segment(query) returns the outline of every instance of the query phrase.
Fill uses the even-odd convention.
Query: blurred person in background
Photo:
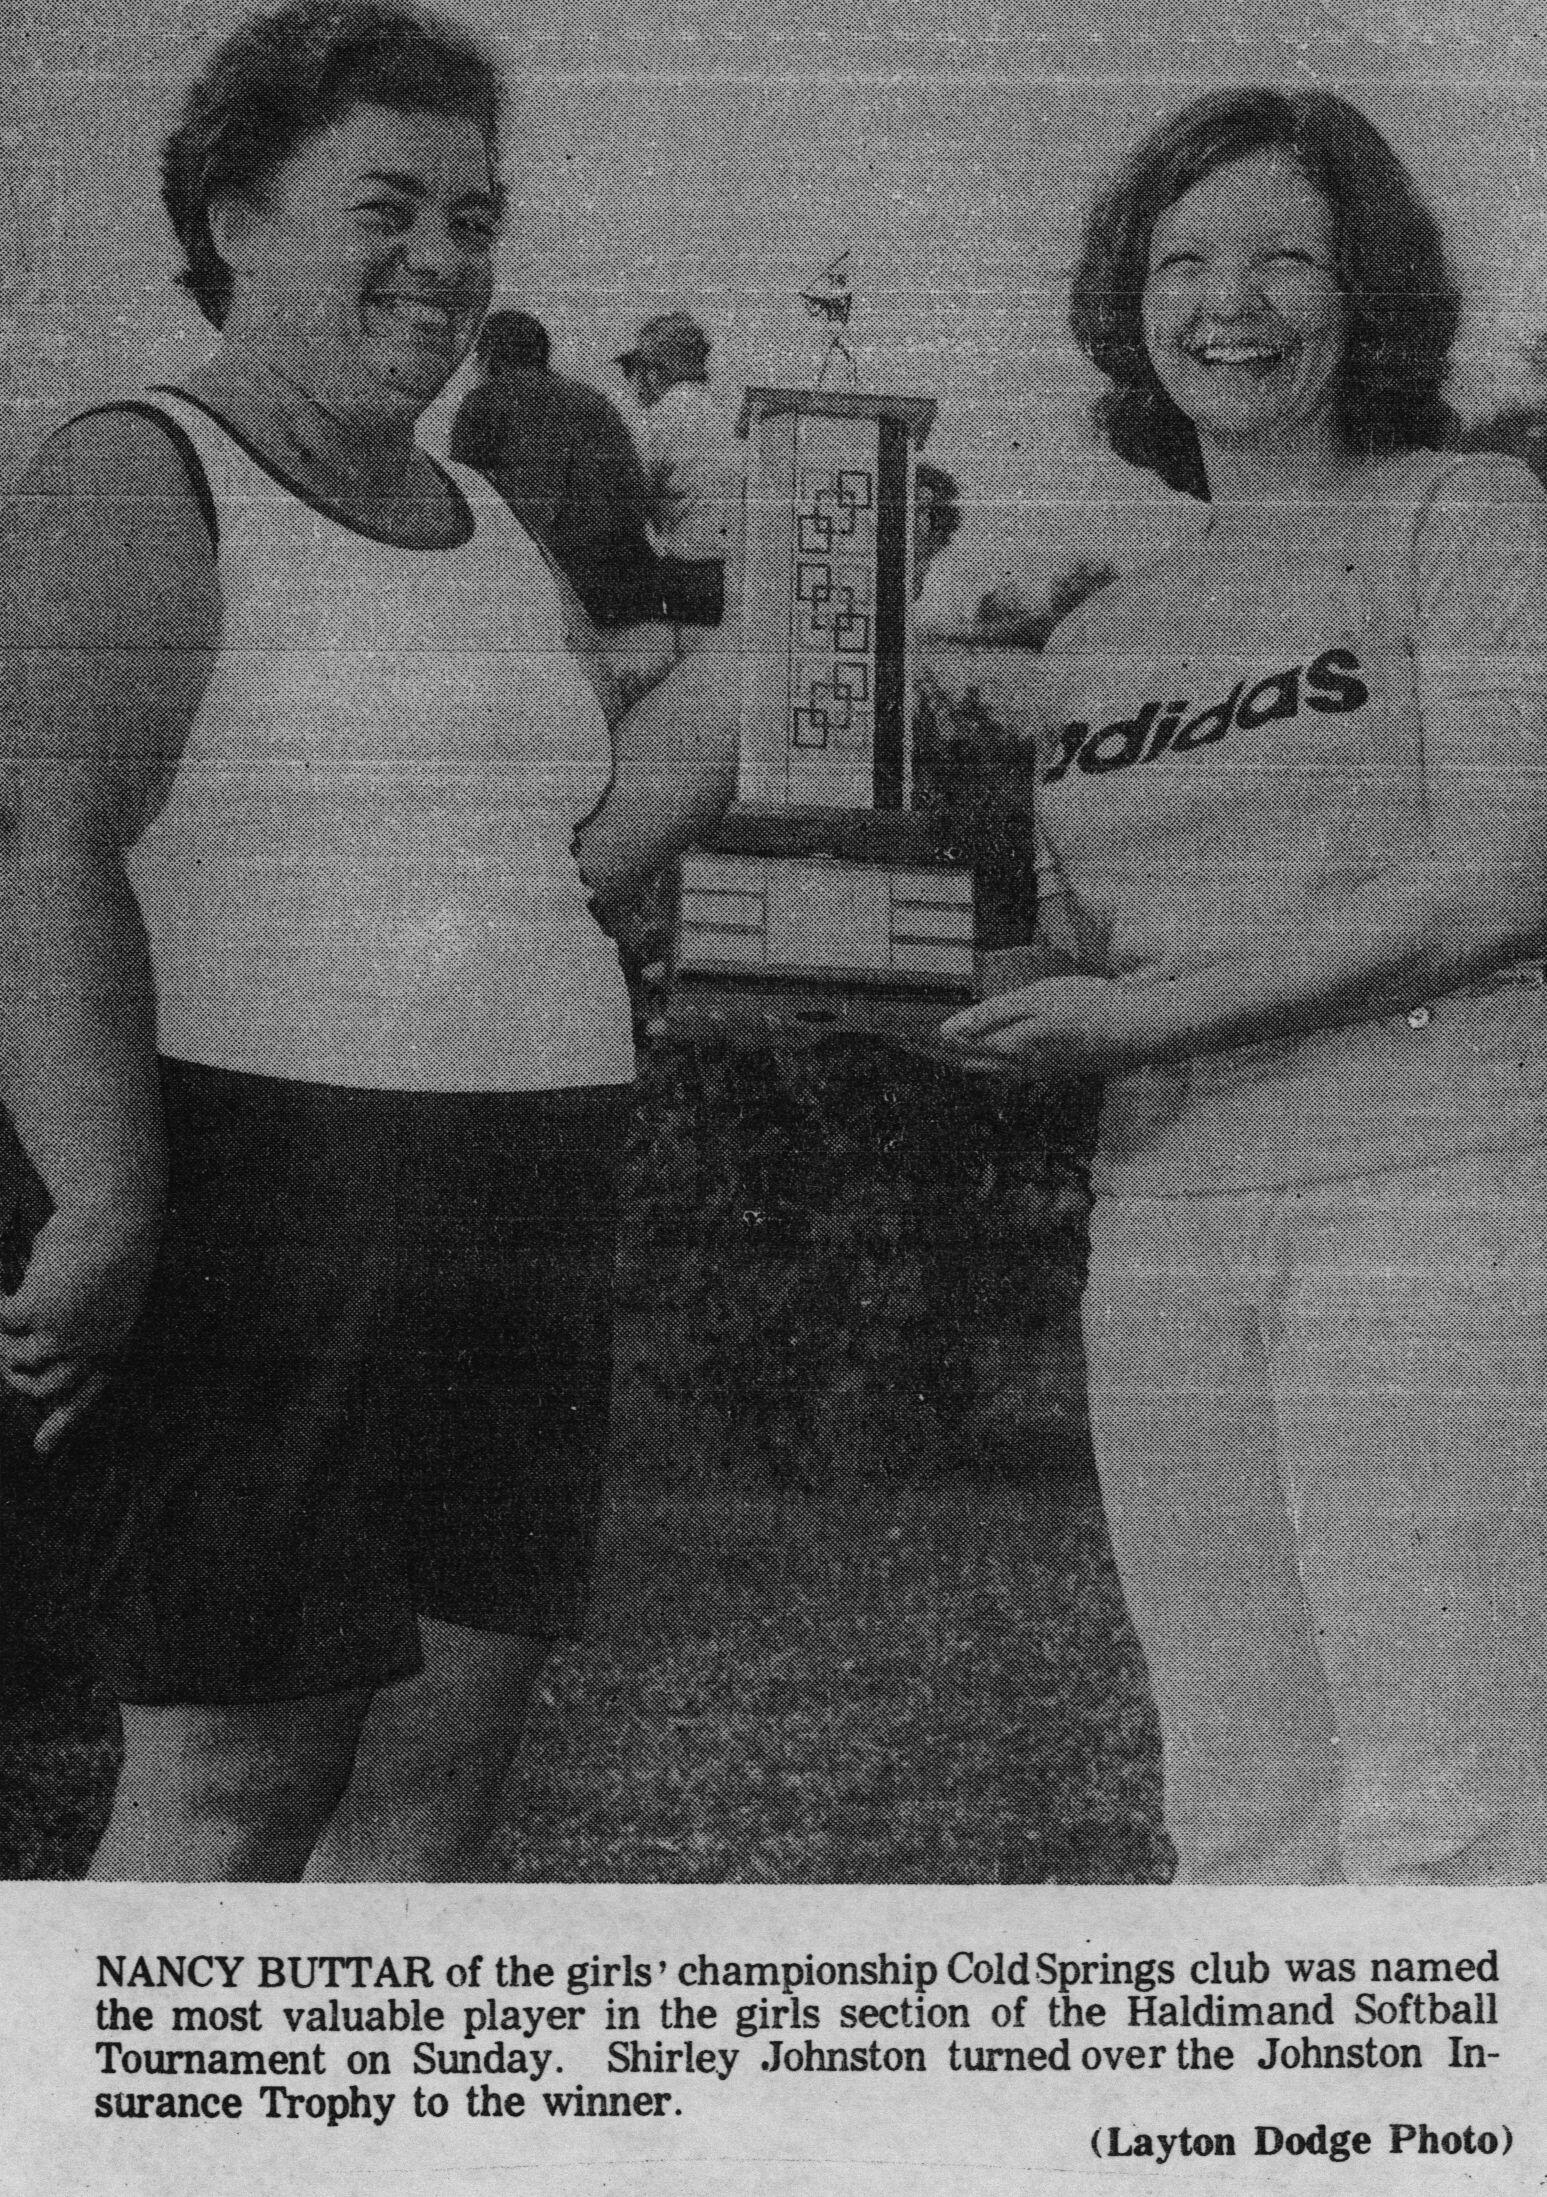
[[[916,464],[914,482],[914,545],[913,586],[915,598],[919,597],[935,561],[944,553],[960,529],[962,517],[959,485],[947,469],[922,460]]]
[[[450,435],[450,456],[493,482],[523,525],[553,557],[594,626],[607,628],[661,618],[664,612],[660,567],[648,534],[646,483],[627,425],[614,405],[597,390],[551,370],[549,333],[533,315],[510,311],[489,314],[477,340],[479,379],[460,404]]]
[[[652,529],[660,551],[695,569],[706,596],[717,592],[727,617],[739,606],[746,443],[736,432],[736,416],[709,382],[710,340],[699,322],[679,311],[654,317],[641,326],[630,348],[616,359],[640,411],[639,445],[644,464]]]

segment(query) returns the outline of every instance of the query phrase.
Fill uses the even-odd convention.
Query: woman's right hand
[[[0,1296],[0,1379],[42,1413],[33,1446],[41,1457],[53,1453],[101,1396],[143,1308],[157,1256],[160,1216],[154,1211],[128,1206],[81,1215],[57,1209],[37,1232],[25,1272],[15,1292]]]
[[[103,412],[76,421],[49,438],[1,516],[8,579],[0,594],[0,937],[0,1080],[8,1116],[33,1172],[35,1236],[18,1228],[13,1248],[30,1256],[24,1274],[0,1273],[0,1359],[0,1387],[31,1404],[39,1452],[54,1450],[101,1394],[141,1310],[156,1254],[164,1170],[153,973],[148,942],[122,857],[167,795],[212,672],[223,614],[214,543],[185,460],[161,426],[134,412]],[[18,1161],[1,1134],[0,1181],[14,1188]]]

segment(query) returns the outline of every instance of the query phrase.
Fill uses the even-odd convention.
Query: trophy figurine
[[[929,818],[912,813],[914,467],[935,416],[934,400],[837,388],[747,390],[739,430],[749,438],[741,641],[744,667],[737,799],[708,844],[683,857],[672,971],[683,1004],[729,1005],[817,1025],[919,1031],[975,993],[974,875],[941,858]]]

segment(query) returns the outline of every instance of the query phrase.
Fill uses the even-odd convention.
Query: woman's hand
[[[1037,1079],[1060,1081],[1108,1074],[1132,1062],[1131,1041],[1122,988],[1109,980],[1081,974],[1051,976],[986,999],[946,1020],[941,1029],[942,1041],[974,1054],[1012,1062]]]
[[[151,951],[122,857],[164,799],[197,716],[218,649],[222,613],[213,542],[180,454],[160,427],[139,415],[99,413],[54,435],[23,480],[5,521],[6,585],[0,592],[0,901],[0,1081],[11,1126],[33,1173],[37,1206],[52,1203],[28,1246],[29,1261],[12,1294],[0,1295],[0,1385],[32,1404],[39,1452],[53,1451],[100,1395],[141,1309],[156,1253],[165,1168]],[[16,1172],[18,1155],[0,1152],[0,1180]]]
[[[41,1456],[54,1451],[102,1394],[143,1307],[155,1261],[159,1236],[159,1215],[127,1208],[105,1216],[73,1217],[68,1210],[54,1211],[35,1237],[25,1274],[14,1293],[0,1296],[0,1377],[10,1389],[42,1411],[33,1446]]]

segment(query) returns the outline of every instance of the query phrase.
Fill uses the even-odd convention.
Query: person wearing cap
[[[699,322],[684,312],[653,317],[641,326],[631,348],[616,359],[641,412],[639,443],[645,468],[652,528],[658,548],[689,566],[719,565],[728,613],[738,600],[745,447],[735,431],[735,418],[712,388],[707,374],[711,342]]]
[[[463,400],[451,430],[450,456],[489,478],[517,517],[557,564],[596,627],[611,628],[662,618],[664,611],[664,578],[648,532],[646,481],[623,415],[600,391],[549,369],[550,337],[541,322],[526,312],[500,311],[486,319],[476,347],[480,378]]]

